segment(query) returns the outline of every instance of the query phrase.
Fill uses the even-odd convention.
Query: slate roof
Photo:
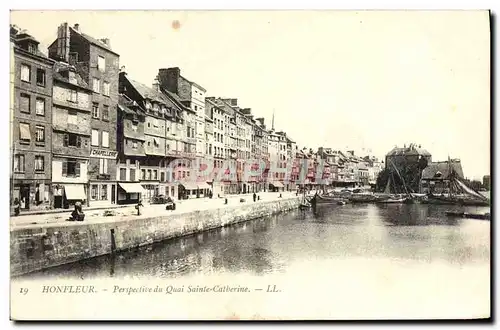
[[[118,100],[118,105],[121,110],[128,114],[137,114],[143,116],[145,115],[145,113],[136,102],[135,102],[126,96],[122,94],[120,94]],[[131,109],[135,107],[135,110]]]
[[[396,147],[391,150],[386,156],[411,156],[418,155],[427,156],[431,156],[431,154],[425,149],[414,146],[412,147],[400,148]]]
[[[84,80],[76,71],[77,70],[74,71],[76,80],[77,80],[76,84],[70,82],[69,77],[62,73],[68,72],[73,69],[70,66],[64,63],[55,63],[54,67],[53,78],[53,79],[57,80],[85,89],[90,90],[89,86]]]
[[[422,175],[422,179],[426,180],[437,179],[448,179],[450,174],[450,165],[460,178],[464,178],[461,163],[459,160],[455,160],[448,163],[448,161],[440,162],[435,162],[429,163],[427,167],[423,170]],[[441,176],[436,176],[437,171],[441,173]]]

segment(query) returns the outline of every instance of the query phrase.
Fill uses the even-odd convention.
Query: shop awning
[[[64,190],[66,197],[66,199],[71,200],[86,200],[87,198],[85,194],[84,188],[84,184],[74,184],[70,185],[62,185],[64,186]]]
[[[281,182],[277,181],[273,181],[275,182],[271,182],[270,184],[277,188],[283,188],[284,186]]]
[[[198,188],[201,189],[211,189],[211,187],[208,183],[204,182],[199,182],[198,184]]]
[[[181,182],[180,184],[187,190],[194,190],[198,189],[198,186],[196,182]]]
[[[119,183],[119,186],[128,193],[140,193],[144,194],[146,192],[140,183]]]

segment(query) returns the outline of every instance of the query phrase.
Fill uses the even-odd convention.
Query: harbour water
[[[444,211],[455,210],[470,212],[490,212],[488,208],[470,207],[466,208],[437,205],[349,205],[321,206],[315,211],[295,211],[215,230],[130,251],[114,256],[106,256],[26,275],[25,279],[62,278],[86,279],[139,278],[174,279],[194,277],[213,280],[223,278],[225,282],[242,278],[272,278],[288,291],[288,298],[307,305],[297,309],[295,316],[306,310],[328,310],[329,315],[347,318],[450,317],[468,318],[489,316],[490,298],[490,222],[482,220],[456,219],[447,217]]]

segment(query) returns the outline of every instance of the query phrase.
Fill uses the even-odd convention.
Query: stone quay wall
[[[301,198],[293,197],[273,201],[256,203],[247,203],[235,206],[176,214],[167,213],[153,217],[120,219],[115,221],[55,223],[51,224],[12,229],[10,233],[10,254],[11,276],[16,276],[56,266],[125,250],[173,238],[190,235],[196,233],[267,216],[298,208]]]

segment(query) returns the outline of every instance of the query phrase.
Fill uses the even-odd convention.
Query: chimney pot
[[[74,25],[74,29],[77,31],[79,31],[79,24],[77,23],[75,24]]]

